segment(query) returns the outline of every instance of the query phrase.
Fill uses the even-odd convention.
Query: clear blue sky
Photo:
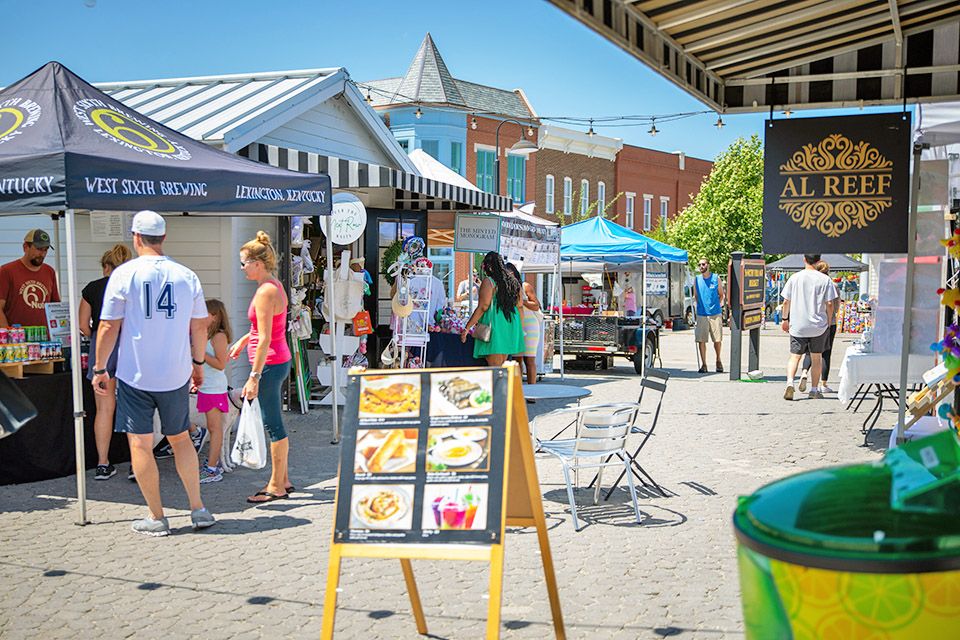
[[[630,114],[661,114],[703,110],[704,106],[627,54],[543,0],[488,0],[474,4],[453,0],[421,0],[417,2],[302,0],[149,0],[94,0],[53,0],[3,3],[6,28],[1,43],[0,85],[7,85],[51,60],[58,60],[90,82],[112,81],[343,66],[359,81],[402,75],[427,31],[431,33],[453,76],[507,89],[522,88],[540,115],[585,117]],[[652,138],[643,127],[598,128],[598,133],[619,137],[632,144],[711,159],[737,137],[762,133],[763,115],[727,115],[723,130],[714,128],[715,116],[707,115],[657,126],[663,133]]]

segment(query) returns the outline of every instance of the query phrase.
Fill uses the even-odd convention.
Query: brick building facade
[[[667,219],[672,219],[689,204],[712,169],[713,162],[686,156],[682,153],[670,153],[624,144],[617,158],[615,188],[617,193],[625,194],[615,203],[616,222],[642,233],[663,228],[665,212]]]
[[[500,178],[500,194],[505,195],[515,195],[516,191],[508,190],[508,183],[510,166],[509,149],[523,137],[535,143],[537,141],[538,127],[526,124],[522,127],[515,123],[481,116],[472,116],[466,131],[466,178],[484,190],[493,191],[495,187],[489,188],[482,184],[485,167],[478,173],[478,164],[484,164],[484,153],[493,152],[497,141],[496,130],[500,126],[499,142]],[[524,166],[521,173],[523,182],[521,192],[525,195],[520,199],[515,198],[515,204],[520,205],[536,198],[536,179],[539,152],[530,154],[524,160],[517,156],[513,162],[522,162]],[[472,128],[475,121],[477,128]]]
[[[549,125],[542,125],[539,132],[538,146],[539,150],[536,154],[536,186],[534,197],[536,204],[536,213],[548,219],[554,220],[557,213],[574,214],[593,205],[591,213],[595,215],[599,211],[601,197],[605,208],[609,209],[610,203],[615,199],[616,157],[623,143],[619,139],[596,135]]]

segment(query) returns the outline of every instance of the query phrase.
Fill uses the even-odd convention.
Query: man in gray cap
[[[8,327],[14,324],[25,326],[46,326],[45,303],[60,301],[56,274],[52,267],[43,263],[50,246],[50,238],[48,233],[40,229],[35,229],[27,232],[23,242],[23,256],[0,267],[0,327]]]
[[[153,453],[153,416],[158,411],[162,430],[173,450],[177,471],[189,499],[193,529],[207,528],[215,523],[214,517],[203,505],[200,494],[198,457],[189,433],[189,388],[202,385],[207,335],[207,309],[200,281],[194,272],[164,255],[162,247],[166,232],[164,218],[152,211],[140,211],[132,221],[133,243],[138,257],[119,266],[112,273],[105,292],[97,338],[92,384],[96,393],[106,395],[107,360],[119,338],[116,376],[118,380],[115,431],[128,434],[132,468],[149,510],[149,516],[133,523],[133,530],[146,535],[165,536],[171,531],[162,506],[158,470]]]

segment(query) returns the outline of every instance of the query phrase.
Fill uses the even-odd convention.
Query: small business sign
[[[332,199],[332,211],[328,221],[326,216],[319,216],[321,230],[326,233],[329,224],[331,229],[331,239],[334,244],[347,245],[360,238],[364,231],[367,220],[366,210],[364,204],[356,195],[349,193],[336,193]]]
[[[911,117],[909,113],[881,114],[767,121],[765,131],[762,245],[765,253],[845,253],[849,252],[904,253],[907,249]]]
[[[765,300],[765,264],[763,260],[756,260],[746,259],[741,262],[740,284],[741,300],[741,305],[744,309],[762,307]]]
[[[763,308],[756,308],[742,311],[740,330],[746,331],[760,328],[763,320]]]
[[[646,275],[646,284],[645,289],[647,295],[656,296],[667,296],[669,289],[669,280],[667,272],[648,272]]]
[[[456,215],[454,247],[455,251],[471,253],[484,253],[500,250],[501,228],[501,218],[495,215],[467,214],[460,213]]]
[[[68,302],[50,302],[44,304],[48,331],[51,341],[59,341],[66,347],[71,346],[70,323],[70,307]]]

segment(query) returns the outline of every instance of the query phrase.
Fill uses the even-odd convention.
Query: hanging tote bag
[[[231,462],[252,469],[261,469],[266,466],[267,457],[266,444],[262,414],[259,402],[256,398],[252,401],[244,399],[240,415],[236,438],[231,455]]]
[[[342,251],[340,267],[332,272],[335,285],[335,296],[325,294],[323,304],[323,314],[328,321],[334,320],[345,323],[351,322],[355,315],[363,310],[363,297],[365,290],[365,286],[362,273],[352,271],[349,267],[350,251]],[[331,301],[333,310],[331,315]]]

